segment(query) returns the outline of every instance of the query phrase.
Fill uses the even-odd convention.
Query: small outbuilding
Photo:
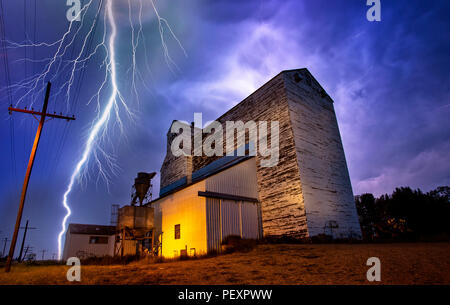
[[[63,260],[66,260],[70,257],[86,258],[94,256],[98,257],[105,256],[113,256],[114,254],[115,235],[116,227],[114,226],[83,224],[78,224],[70,223],[66,233],[63,254]]]

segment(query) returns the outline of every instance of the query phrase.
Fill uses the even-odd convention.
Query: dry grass
[[[248,253],[235,253],[209,258],[162,263],[134,262],[127,265],[95,266],[82,266],[81,284],[366,284],[367,258],[374,256],[379,257],[382,265],[381,270],[382,284],[450,284],[450,243],[407,243],[403,244],[340,244],[300,245],[296,244],[260,245]],[[65,276],[68,266],[21,266],[14,266],[9,275],[0,270],[0,284],[72,284],[67,281]]]

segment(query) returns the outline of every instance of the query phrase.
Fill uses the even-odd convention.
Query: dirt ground
[[[248,253],[233,253],[210,258],[168,262],[164,263],[134,262],[127,265],[93,266],[81,266],[81,284],[245,284],[372,284],[365,279],[368,268],[365,263],[369,257],[378,257],[381,261],[381,284],[450,284],[450,243],[399,243],[395,244],[338,244],[298,245],[294,244],[260,245]],[[66,272],[70,266],[35,266],[15,265],[10,273],[6,274],[4,270],[0,270],[0,284],[74,284],[66,280]]]

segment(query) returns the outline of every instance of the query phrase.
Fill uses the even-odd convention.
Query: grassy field
[[[215,257],[162,263],[150,263],[146,261],[135,262],[125,265],[93,266],[81,266],[81,284],[371,284],[366,280],[367,258],[374,256],[381,259],[381,284],[450,284],[450,243],[399,243],[397,244],[300,244],[259,245],[249,252],[228,254]],[[12,271],[6,274],[2,268],[0,272],[0,284],[72,284],[65,279],[69,266],[36,266],[14,265]]]

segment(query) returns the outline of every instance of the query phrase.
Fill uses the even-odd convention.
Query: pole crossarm
[[[18,108],[8,107],[8,110],[10,114],[13,112],[18,112],[31,114],[36,115],[40,115],[40,116],[56,118],[61,119],[71,120],[75,120],[75,118],[73,115],[72,117],[68,116],[63,116],[62,114],[58,115],[58,114],[45,113],[32,110],[22,109]]]

